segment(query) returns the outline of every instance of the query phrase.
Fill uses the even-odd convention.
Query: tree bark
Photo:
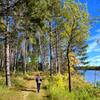
[[[2,59],[0,59],[0,71],[2,71]]]
[[[10,59],[9,55],[10,57],[9,46],[8,36],[6,34],[5,39],[5,64],[6,78],[6,85],[7,87],[11,87],[11,83],[10,74]]]
[[[56,30],[56,38],[55,36],[56,40],[56,73],[60,73],[60,69],[59,56],[59,34]]]
[[[27,53],[27,42],[26,44],[27,41],[25,37],[25,43],[23,55],[23,64],[24,62],[23,67],[23,74],[26,74],[26,66],[27,66],[26,62],[27,56],[26,57]]]
[[[14,58],[14,64],[13,69],[14,75],[16,73],[17,61],[17,48],[15,49]]]
[[[69,55],[70,49],[70,45],[73,38],[72,37],[72,32],[69,38],[67,49],[67,60],[68,72],[69,85],[69,92],[73,91],[72,90],[71,82],[71,78],[70,65],[70,60]],[[73,30],[72,29],[72,31],[73,31]]]
[[[43,59],[43,52],[42,48],[43,50],[42,46],[43,48],[42,43],[42,38],[39,32],[39,42],[40,50],[39,57],[40,55],[40,60],[39,64],[40,62],[42,66],[40,67],[42,67],[41,70],[45,69],[43,67],[44,64],[42,63],[44,62]]]
[[[55,36],[56,40],[56,49],[55,47],[56,51],[56,73],[60,72],[59,71],[58,58],[58,36],[57,32],[55,32],[56,34],[56,38]]]
[[[52,78],[52,55],[51,42],[51,23],[49,23],[50,27],[50,34],[49,39],[50,37],[49,44],[50,56],[50,75]]]
[[[69,86],[69,92],[71,92],[71,79],[70,66],[70,62],[69,55],[69,51],[70,43],[68,43],[67,52],[67,62],[68,70],[68,74]]]

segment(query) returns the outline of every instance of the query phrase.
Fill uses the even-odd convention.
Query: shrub
[[[95,94],[97,90],[98,89],[95,89],[90,85],[82,81],[80,81],[80,84],[74,84],[75,88],[74,86],[73,89],[71,93],[68,91],[68,81],[67,76],[61,75],[62,74],[58,74],[54,76],[52,80],[49,80],[49,82],[50,82],[48,87],[49,91],[50,97],[51,100],[97,100],[97,98],[100,98],[95,95]],[[78,81],[76,80],[78,79],[74,80],[74,81]],[[80,85],[82,86],[77,86]]]
[[[63,76],[61,74],[58,74],[53,77],[53,80],[50,80],[50,84],[49,84],[49,92],[50,92],[50,97],[51,97],[51,99],[53,99],[53,100],[57,100],[57,99],[60,100],[60,98],[63,98],[62,100],[64,100],[65,97],[66,91],[65,91],[65,83],[63,79]],[[59,97],[61,97],[59,98]]]

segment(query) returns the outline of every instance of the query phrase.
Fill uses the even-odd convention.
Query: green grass
[[[20,92],[14,91],[16,90],[9,89],[5,87],[0,87],[0,100],[23,100],[22,95],[21,96]]]
[[[53,100],[99,100],[100,98],[100,90],[96,88],[92,87],[93,86],[87,83],[86,83],[78,74],[76,78],[74,75],[74,80],[72,76],[73,81],[72,79],[72,84],[74,84],[72,88],[72,92],[70,93],[69,94],[68,87],[68,81],[66,77],[61,75],[58,75],[54,76],[54,77],[52,81],[48,80],[50,81],[50,83],[48,87],[49,92],[50,96],[50,99]]]
[[[36,93],[32,91],[33,92],[28,92],[27,99],[28,100],[99,100],[100,98],[100,90],[96,88],[95,88],[90,84],[85,82],[81,76],[77,74],[73,76],[72,77],[72,91],[73,92],[69,93],[68,88],[68,77],[67,75],[63,75],[59,74],[54,76],[52,80],[51,81],[50,77],[46,76],[46,74],[44,75],[45,77],[42,84],[41,88],[42,88],[39,94],[36,94]],[[27,89],[28,81],[30,82],[30,80],[25,80],[29,78],[29,79],[33,77],[36,73],[31,74],[24,76],[15,76],[11,77],[12,81],[12,88],[7,88],[5,85],[5,79],[4,77],[0,77],[0,100],[23,100],[23,95],[21,91],[21,89]],[[30,84],[34,84],[35,81],[32,80],[31,82],[33,82]],[[32,85],[32,89],[30,90],[33,90],[33,86],[35,85]]]
[[[18,78],[14,78],[13,76],[12,81],[12,87],[11,88],[7,88],[5,85],[5,78],[4,77],[0,77],[0,100],[23,100],[23,96],[22,95],[20,92],[21,91],[17,91],[25,86],[23,86],[24,83],[22,79],[17,77]]]
[[[44,97],[40,95],[42,94],[36,94],[30,93],[28,96],[28,100],[50,100],[49,97],[45,97],[44,95]]]

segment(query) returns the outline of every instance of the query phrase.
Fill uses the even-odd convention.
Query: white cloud
[[[89,41],[97,41],[95,40],[100,39],[100,34],[96,34],[96,35],[91,37],[91,35]]]
[[[96,62],[94,61],[100,60],[100,55],[96,56],[93,57],[88,59],[90,60]]]
[[[90,62],[90,64],[88,65],[93,66],[100,66],[100,63],[99,62],[95,63],[96,62]]]
[[[90,36],[90,37],[89,41],[93,41],[94,39],[94,41],[98,39],[100,39],[100,29],[96,29],[98,30],[95,30],[95,32],[91,34],[96,34],[94,36]]]
[[[100,48],[95,48],[97,49],[94,49],[95,52],[100,52]]]
[[[100,29],[99,29],[95,31],[98,33],[100,33]]]
[[[95,66],[100,66],[100,55],[96,56],[95,56],[91,58],[88,58],[88,62],[89,61],[91,66],[95,65],[93,66],[97,65]]]
[[[88,48],[87,49],[87,53],[94,52],[95,52],[99,53],[100,51],[100,46],[97,42],[93,42],[91,43],[90,43]]]
[[[89,48],[88,46],[87,51],[88,53],[94,51],[95,47],[96,49],[97,43],[95,42],[91,42],[93,43],[89,44]]]

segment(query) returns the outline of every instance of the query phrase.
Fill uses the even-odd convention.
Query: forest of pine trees
[[[85,5],[77,1],[71,0],[64,0],[66,1],[60,0],[0,0],[0,71],[0,75],[4,74],[5,80],[5,85],[8,87],[12,87],[12,76],[22,72],[24,77],[27,73],[41,71],[44,73],[48,73],[51,79],[57,74],[62,74],[60,75],[68,74],[68,89],[70,93],[72,90],[72,84],[71,77],[73,73],[74,68],[80,64],[86,65],[90,62],[87,61],[88,56],[87,55],[87,46],[88,48],[87,40],[89,36],[89,15],[86,9]],[[74,71],[74,73],[79,73],[76,71]]]

